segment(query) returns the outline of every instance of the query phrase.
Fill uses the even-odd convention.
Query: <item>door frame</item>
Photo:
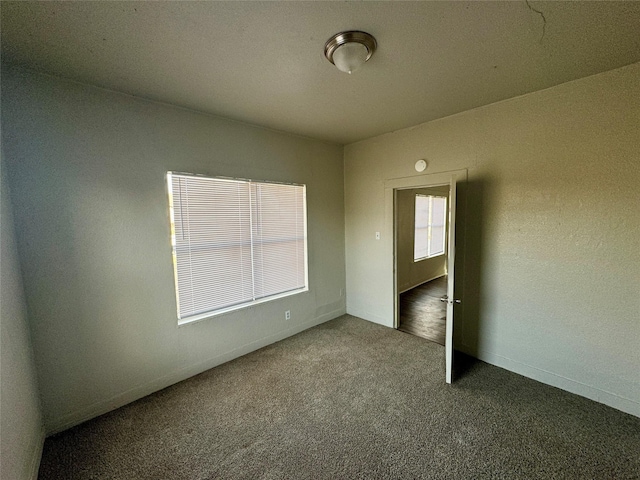
[[[386,180],[384,184],[385,192],[385,232],[392,240],[393,312],[393,328],[397,330],[399,322],[399,304],[397,270],[397,207],[396,194],[398,190],[433,187],[447,185],[451,186],[454,182],[458,185],[468,180],[468,169],[459,170]],[[453,329],[453,322],[447,318],[447,328]],[[448,245],[448,249],[455,254],[455,245]],[[451,257],[447,256],[447,271],[450,267],[449,262]],[[455,193],[457,189],[450,188],[450,194]],[[460,205],[456,203],[456,210],[459,210]],[[448,272],[454,275],[455,280],[455,272]],[[458,278],[458,283],[463,279]],[[449,349],[453,352],[453,346]]]

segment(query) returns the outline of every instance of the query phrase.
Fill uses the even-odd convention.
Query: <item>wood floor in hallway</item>
[[[399,311],[399,330],[424,338],[442,345],[445,345],[446,311],[446,303],[440,301],[441,297],[447,294],[447,275],[423,284],[400,294]]]

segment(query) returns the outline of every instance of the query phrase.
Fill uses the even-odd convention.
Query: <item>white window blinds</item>
[[[254,182],[169,173],[168,177],[170,200],[173,253],[178,304],[178,315],[180,319],[240,306],[285,293],[307,289],[306,258],[306,203],[304,186]]]
[[[415,199],[414,248],[414,261],[436,256],[445,253],[447,201],[446,197],[440,197],[420,195],[416,195]]]

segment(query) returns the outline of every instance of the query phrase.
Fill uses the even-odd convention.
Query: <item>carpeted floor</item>
[[[640,478],[640,419],[467,357],[463,376],[452,386],[444,384],[444,348],[434,343],[346,315],[211,370],[46,440],[40,473],[40,479],[317,479],[390,479],[413,478],[470,479],[486,478],[529,479],[553,478],[610,479]]]

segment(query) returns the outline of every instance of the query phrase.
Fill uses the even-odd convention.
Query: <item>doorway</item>
[[[398,238],[397,224],[399,219],[399,215],[403,210],[398,208],[398,194],[403,191],[409,189],[437,187],[448,186],[449,190],[447,209],[448,234],[447,239],[447,253],[443,255],[446,266],[447,282],[447,295],[441,298],[446,307],[445,346],[444,352],[445,368],[445,383],[452,383],[453,379],[454,323],[454,305],[458,306],[463,300],[454,297],[455,274],[455,245],[457,184],[467,180],[467,171],[461,170],[385,180],[385,230],[393,237],[393,327],[397,329],[399,325],[399,313],[400,293],[404,291],[399,282],[398,271],[399,252],[398,248],[401,243]]]
[[[444,346],[446,337],[446,304],[440,300],[447,295],[447,271],[448,233],[447,210],[450,189],[449,185],[441,185],[397,190],[395,195],[396,203],[395,213],[396,265],[396,279],[399,295],[397,300],[398,310],[397,329]]]

